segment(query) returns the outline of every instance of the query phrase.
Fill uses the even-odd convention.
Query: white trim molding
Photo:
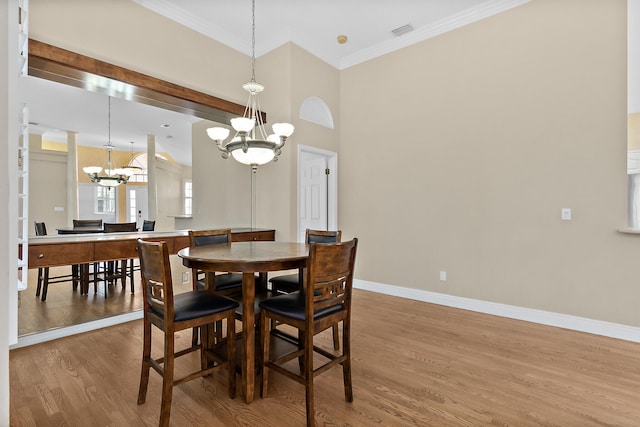
[[[18,343],[9,347],[12,349],[28,346],[45,342],[82,333],[91,331],[143,318],[143,310],[136,311],[100,319],[95,321],[87,322],[71,326],[59,328],[32,334],[18,337]]]
[[[546,311],[478,300],[439,293],[354,279],[354,288],[409,299],[488,314],[540,324],[599,335],[634,342],[640,342],[640,328],[636,327]],[[143,318],[142,310],[133,312],[127,313],[98,320],[19,337],[17,344],[11,345],[10,349],[19,348],[95,330]]]
[[[604,336],[634,342],[640,342],[640,327],[636,327],[558,313],[467,298],[427,291],[384,284],[362,280],[354,279],[354,288],[441,305],[535,323]]]

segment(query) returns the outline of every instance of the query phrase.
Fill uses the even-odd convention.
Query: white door
[[[127,222],[136,222],[138,230],[142,230],[143,220],[148,219],[148,188],[145,186],[128,186],[126,190],[127,192],[126,202],[127,216]]]
[[[337,186],[336,153],[330,152],[309,147],[301,147],[299,154],[298,203],[298,242],[304,242],[306,228],[318,230],[337,229],[337,197],[336,190]]]

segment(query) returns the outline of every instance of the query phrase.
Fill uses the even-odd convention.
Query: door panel
[[[327,176],[325,172],[327,168],[327,160],[323,157],[305,159],[301,161],[300,206],[299,231],[300,229],[299,241],[304,241],[305,231],[307,228],[319,230],[327,230]]]
[[[126,213],[127,222],[136,222],[138,229],[141,231],[144,219],[149,219],[148,214],[148,188],[145,186],[130,186],[127,188],[126,207]]]

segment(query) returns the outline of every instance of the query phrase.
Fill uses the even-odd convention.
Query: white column
[[[148,185],[148,211],[150,220],[156,220],[158,211],[157,196],[157,185],[156,162],[156,139],[155,135],[147,135],[147,163]]]
[[[79,218],[79,213],[78,164],[78,132],[67,131],[67,201],[66,205],[67,215],[67,225],[71,227],[73,219]]]

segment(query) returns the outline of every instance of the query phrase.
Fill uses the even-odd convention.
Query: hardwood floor
[[[354,403],[344,402],[341,371],[333,368],[315,380],[316,425],[349,426],[640,426],[640,344],[356,290],[354,294],[352,347]],[[136,321],[100,330],[10,351],[11,426],[58,425],[81,426],[157,426],[160,407],[160,377],[152,373],[145,405],[136,405],[142,343],[142,322]],[[275,374],[270,377],[269,397],[245,404],[239,395],[233,400],[228,399],[223,375],[216,375],[177,386],[174,391],[171,419],[174,426],[302,426],[305,422],[304,389],[297,383]],[[327,347],[331,347],[331,331],[319,337]],[[190,331],[180,334],[179,341],[185,345],[190,339]],[[186,363],[198,364],[197,357],[186,356]],[[158,349],[160,334],[156,334],[154,347]],[[184,361],[177,368],[185,369]]]
[[[30,269],[28,275],[28,289],[20,294],[20,304],[18,312],[18,335],[22,336],[57,328],[65,327],[143,309],[139,271],[135,273],[135,294],[130,294],[130,286],[128,280],[125,290],[121,286],[121,282],[107,287],[107,296],[105,297],[105,283],[98,283],[96,294],[91,283],[88,295],[80,295],[79,290],[73,291],[71,282],[56,283],[50,285],[46,301],[42,301],[35,294],[37,283],[37,269]],[[70,274],[71,266],[53,267],[49,270],[51,275],[59,275]],[[191,289],[191,282],[185,284],[179,283],[174,283],[177,293]]]

